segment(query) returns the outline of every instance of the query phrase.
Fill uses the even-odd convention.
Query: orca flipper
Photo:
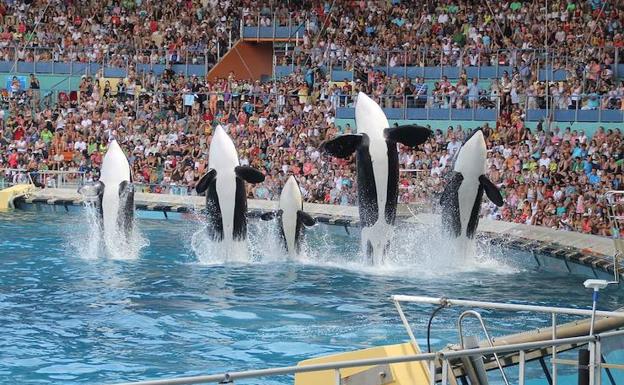
[[[301,210],[300,210],[298,211],[297,212],[297,219],[306,226],[309,227],[315,225],[316,221],[313,217]]]
[[[202,194],[207,191],[208,188],[210,184],[214,179],[216,177],[217,173],[215,169],[210,169],[207,173],[202,176],[198,182],[195,188],[197,193],[201,195]]]
[[[272,211],[263,213],[260,217],[261,220],[266,221],[272,220],[277,217],[279,217],[282,215],[283,211],[281,209],[277,211]]]
[[[118,224],[124,229],[126,234],[130,234],[132,230],[133,226],[134,208],[134,188],[132,184],[128,181],[122,181],[119,185],[118,191],[120,204],[118,210]]]
[[[434,133],[431,130],[423,126],[417,125],[402,125],[402,126],[387,128],[384,131],[386,138],[389,140],[403,144],[410,147],[415,147],[426,142],[429,137]]]
[[[340,158],[347,158],[356,152],[362,141],[363,137],[361,134],[345,134],[337,137],[331,140],[326,141],[320,144],[320,148],[322,152],[325,152],[333,156]]]
[[[469,239],[473,239],[477,229],[479,221],[479,217],[484,189],[483,185],[479,185],[475,200],[472,208],[470,217],[467,226],[466,231],[466,235]]]
[[[499,190],[485,175],[481,175],[479,178],[480,185],[483,187],[485,192],[488,197],[496,206],[501,207],[504,202],[501,194]]]
[[[248,166],[235,166],[235,172],[236,176],[245,181],[254,184],[263,182],[266,176],[260,171],[252,167]]]
[[[461,226],[461,221],[459,207],[459,200],[458,191],[464,178],[462,174],[455,171],[441,195],[440,200],[440,204],[442,208],[442,218],[443,224],[451,234],[457,237],[460,237],[462,231]]]

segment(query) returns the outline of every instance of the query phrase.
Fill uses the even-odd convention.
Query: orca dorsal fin
[[[481,175],[479,178],[480,185],[483,186],[485,192],[487,196],[496,206],[501,207],[504,202],[501,194],[499,190],[485,175]]]
[[[215,169],[210,169],[208,172],[201,177],[196,186],[196,192],[201,195],[202,194],[207,190],[210,184],[216,177],[217,173]]]
[[[252,167],[248,166],[235,166],[235,172],[236,176],[245,181],[254,184],[263,182],[266,176],[260,171]]]
[[[321,143],[320,147],[321,151],[325,152],[333,156],[340,158],[347,158],[357,151],[358,147],[361,145],[363,137],[362,134],[345,134],[337,137],[333,139]]]
[[[434,133],[431,130],[423,126],[417,125],[404,125],[400,126],[387,128],[384,131],[386,138],[395,142],[397,142],[410,147],[415,147],[426,142],[429,137]]]
[[[316,221],[313,217],[301,210],[297,210],[297,216],[298,220],[306,226],[309,227],[315,225]]]
[[[277,211],[271,211],[263,213],[260,217],[261,220],[266,221],[272,220],[277,217],[279,217],[282,215],[283,211],[281,209]]]

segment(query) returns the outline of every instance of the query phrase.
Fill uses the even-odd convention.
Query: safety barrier
[[[20,184],[34,184],[37,186],[41,186],[53,188],[78,188],[85,184],[85,172],[68,170],[31,170],[15,168],[0,168],[0,188],[8,187]]]
[[[462,306],[518,312],[534,312],[551,314],[553,329],[552,339],[541,341],[498,345],[494,347],[451,350],[391,357],[332,362],[328,363],[281,367],[237,372],[228,372],[220,374],[132,382],[116,385],[177,385],[207,383],[232,384],[236,381],[245,379],[315,372],[333,371],[336,385],[342,385],[344,380],[341,370],[347,368],[366,367],[399,363],[411,363],[422,362],[427,363],[429,384],[435,385],[438,380],[441,385],[447,385],[455,376],[452,370],[452,362],[456,362],[462,358],[491,357],[497,354],[505,353],[517,355],[517,384],[525,385],[528,378],[526,367],[528,352],[545,349],[552,349],[552,373],[547,374],[555,385],[559,376],[557,365],[570,365],[579,367],[579,376],[583,376],[589,385],[602,385],[602,369],[623,369],[623,365],[615,363],[607,363],[603,361],[603,344],[616,338],[619,344],[624,336],[623,330],[594,334],[591,330],[589,335],[567,338],[557,338],[557,314],[584,316],[592,317],[593,326],[593,316],[624,318],[624,312],[604,312],[592,310],[475,301],[440,298],[405,296],[397,295],[392,298],[412,343],[416,345],[416,339],[399,302],[411,302],[433,304],[444,306]],[[557,359],[557,347],[582,346],[587,345],[589,352],[589,358],[585,368],[575,361]]]

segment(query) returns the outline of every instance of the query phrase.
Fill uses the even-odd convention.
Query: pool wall
[[[485,219],[481,219],[479,226],[480,235],[488,238],[494,243],[503,247],[531,253],[537,265],[546,269],[602,278],[612,278],[614,273],[613,256],[615,252],[613,240],[609,238],[534,226]],[[154,219],[180,220],[190,217],[205,207],[205,198],[200,196],[188,196],[161,194],[135,193],[135,203],[138,218]],[[82,206],[81,196],[74,189],[41,189],[27,196],[16,199],[15,204],[16,208],[25,210],[71,212],[80,210]],[[345,206],[304,203],[304,210],[314,216],[321,223],[346,227],[360,226],[357,206]],[[399,222],[427,225],[439,224],[439,216],[435,214],[420,213],[412,214],[418,210],[406,205],[399,205],[397,212]],[[277,202],[261,200],[248,200],[249,213],[254,216],[276,209]],[[620,276],[622,269],[620,264]]]

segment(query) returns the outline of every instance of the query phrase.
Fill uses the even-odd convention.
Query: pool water
[[[84,214],[25,211],[0,213],[0,384],[50,384],[107,383],[288,365],[316,356],[408,340],[389,298],[390,294],[409,294],[580,307],[591,307],[591,294],[581,286],[585,277],[538,270],[529,254],[491,249],[488,257],[473,263],[470,269],[458,269],[451,259],[438,260],[434,255],[420,255],[424,237],[409,233],[419,229],[403,229],[401,242],[404,254],[415,253],[387,268],[369,268],[357,261],[358,234],[347,234],[343,228],[318,225],[307,234],[307,260],[294,263],[272,254],[276,243],[270,223],[251,223],[252,263],[232,265],[206,254],[197,238],[202,224],[190,219],[181,221],[140,219],[135,224],[148,244],[133,258],[118,260],[92,253],[91,231]],[[494,336],[549,325],[549,316],[482,312]],[[433,349],[457,342],[456,322],[458,309],[440,311],[433,324]],[[405,309],[423,349],[426,349],[425,326],[433,307],[408,305]],[[615,309],[623,300],[618,288],[608,288],[600,298],[600,309]],[[292,378],[283,377],[247,382],[257,384],[292,384]]]

